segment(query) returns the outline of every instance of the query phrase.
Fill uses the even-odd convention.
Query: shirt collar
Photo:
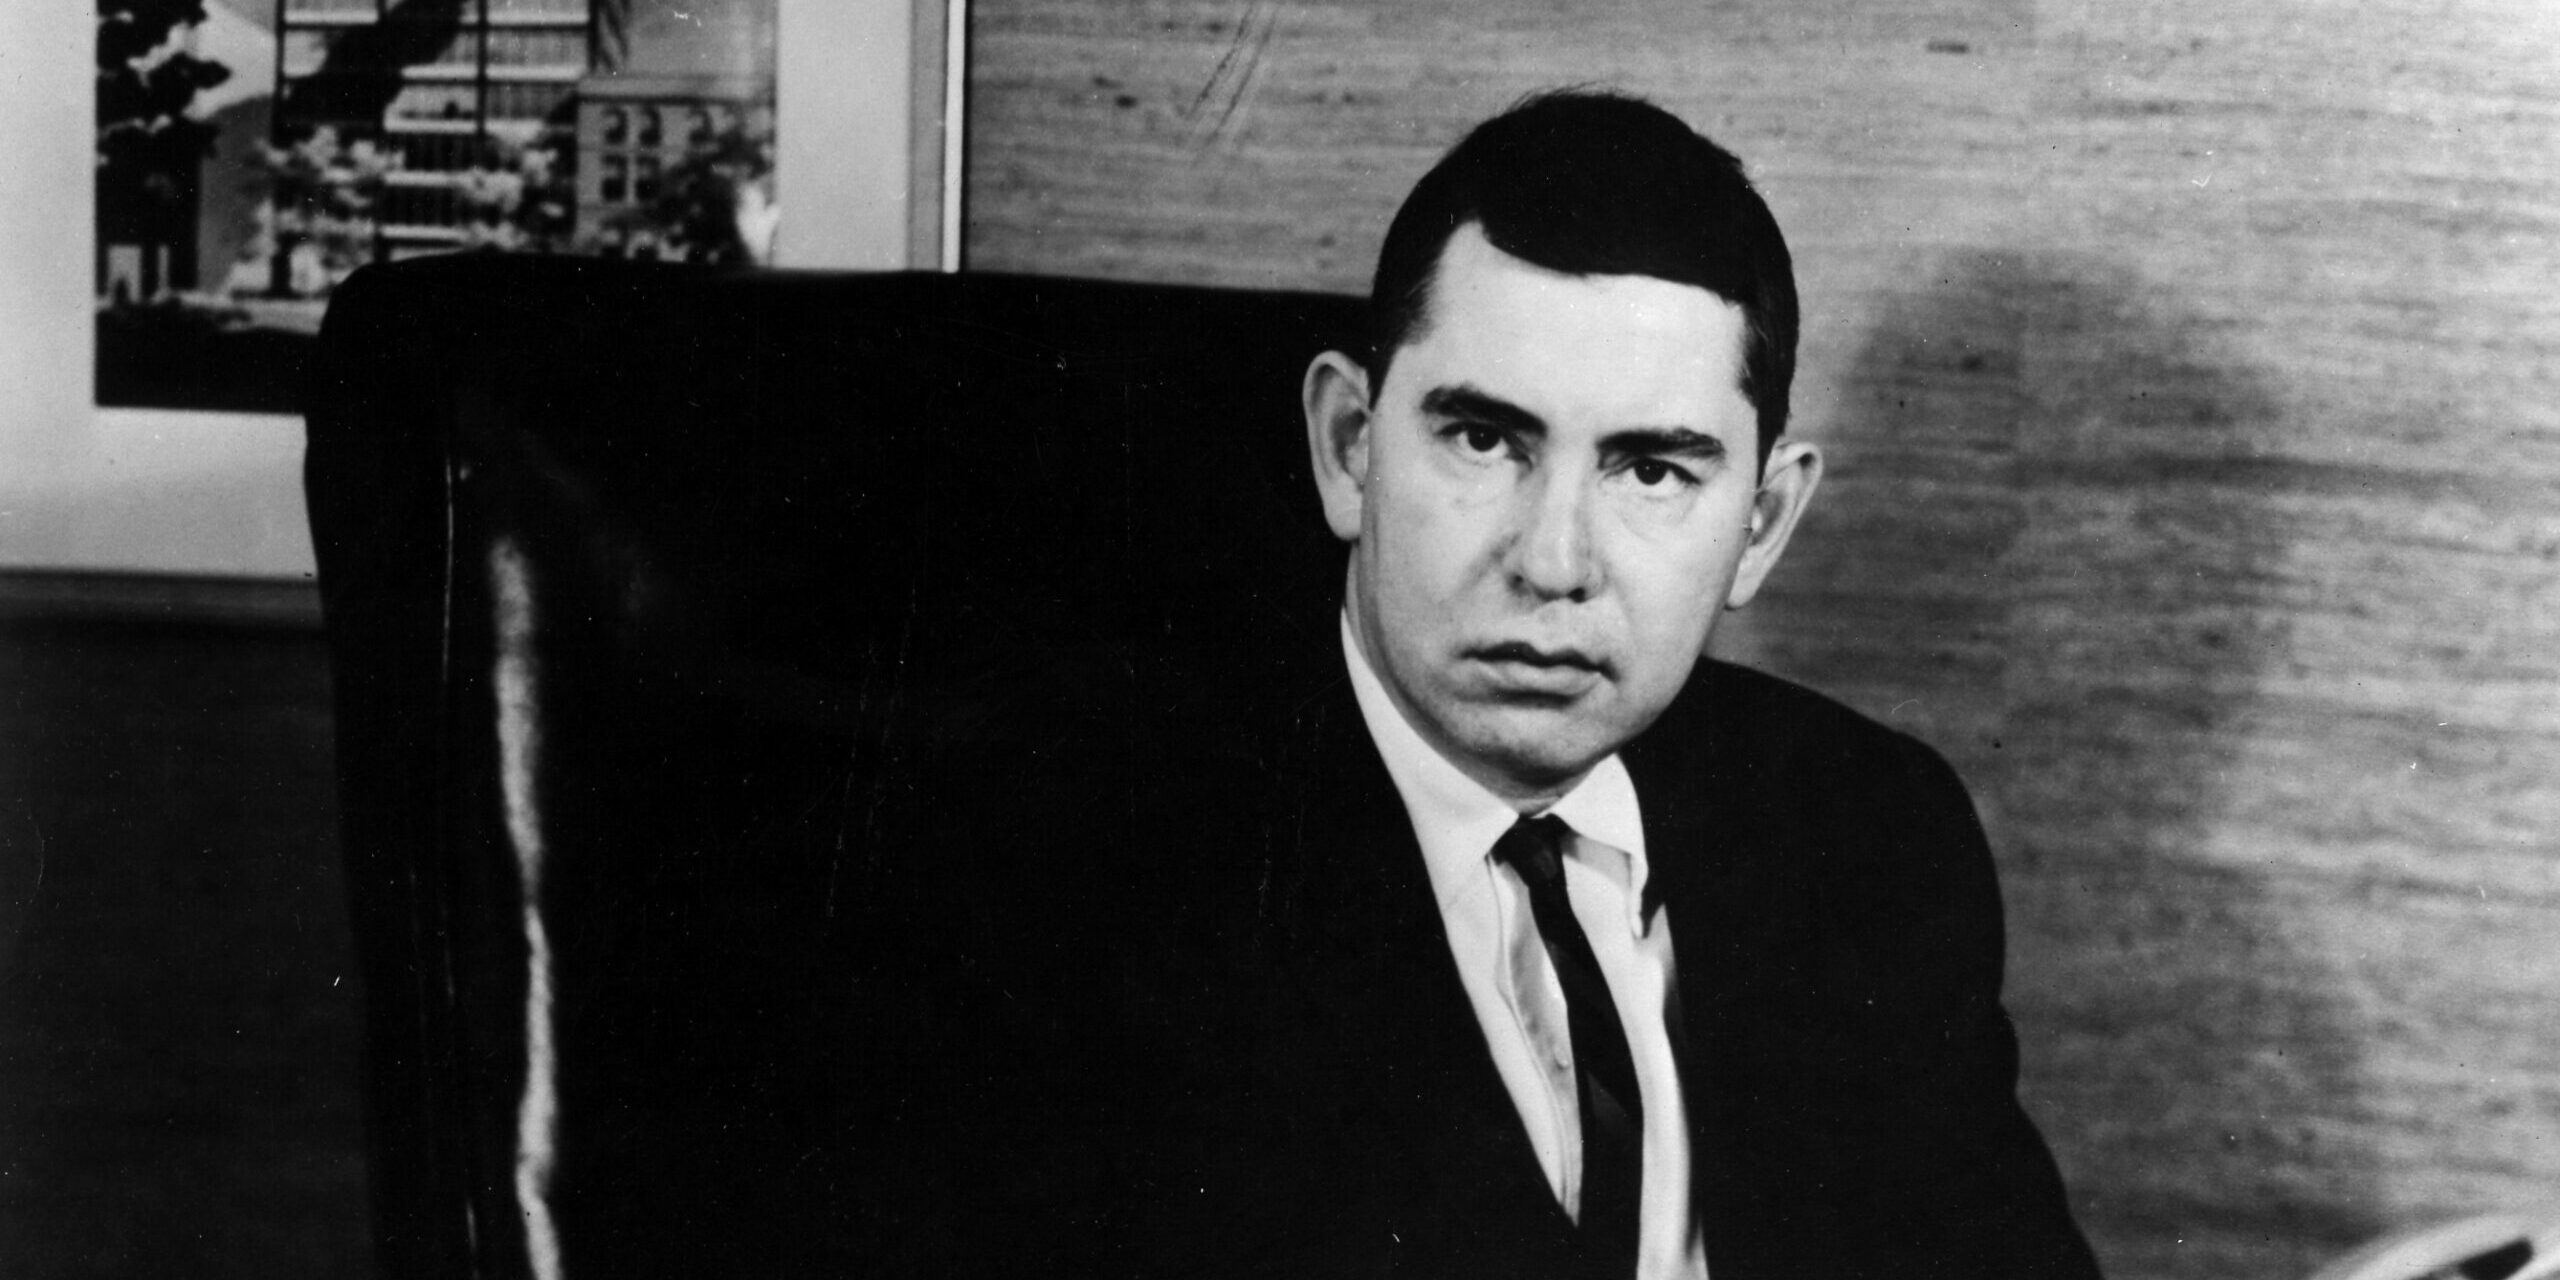
[[[1521,815],[1437,752],[1406,719],[1368,663],[1350,627],[1347,611],[1341,618],[1341,637],[1354,694],[1371,736],[1406,807],[1444,908],[1474,879],[1458,873],[1487,857],[1492,845]],[[1618,754],[1610,754],[1548,810],[1581,835],[1624,851],[1628,861],[1627,897],[1631,907],[1642,902],[1648,874],[1641,814],[1633,782]]]

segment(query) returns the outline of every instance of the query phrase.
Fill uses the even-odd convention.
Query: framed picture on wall
[[[762,260],[772,240],[777,0],[115,0],[97,0],[96,341],[95,396],[100,406],[291,412],[302,358],[335,284],[366,263],[458,250],[578,254],[717,263]]]

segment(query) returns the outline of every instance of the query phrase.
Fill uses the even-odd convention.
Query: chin
[[[1502,713],[1461,744],[1469,753],[1525,786],[1545,788],[1576,779],[1612,752],[1615,745],[1587,725],[1559,723],[1564,717],[1548,714]]]

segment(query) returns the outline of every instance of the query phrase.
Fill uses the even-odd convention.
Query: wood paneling
[[[358,1088],[360,999],[338,858],[326,653],[307,587],[61,575],[40,583],[0,577],[0,1271],[15,1280],[182,1276],[221,1280],[293,1276],[368,1277],[372,1272]]]
[[[1747,158],[1795,243],[1808,315],[1798,428],[1830,450],[1834,472],[1774,590],[1720,641],[1726,652],[1824,687],[1942,747],[1972,782],[2000,849],[2012,913],[2013,999],[2029,1049],[2025,1085],[2114,1275],[2297,1274],[2372,1230],[2560,1186],[2560,391],[2560,10],[2533,0],[2211,3],[1474,3],[979,0],[973,7],[967,254],[975,268],[1359,291],[1395,202],[1464,127],[1536,87],[1598,81],[1654,96]]]

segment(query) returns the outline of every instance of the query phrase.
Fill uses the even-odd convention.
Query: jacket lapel
[[[1296,704],[1290,734],[1297,746],[1278,824],[1292,834],[1272,845],[1259,926],[1277,949],[1274,970],[1302,1016],[1279,1048],[1301,1071],[1302,1099],[1344,1142],[1326,1196],[1353,1195],[1350,1227],[1378,1231],[1400,1264],[1433,1273],[1481,1259],[1518,1259],[1524,1265],[1549,1265],[1571,1236],[1495,1066],[1450,953],[1444,923],[1403,804],[1375,749],[1336,655],[1330,674]]]
[[[1664,907],[1672,923],[1681,1080],[1691,1128],[1693,1210],[1706,1235],[1710,1268],[1715,1268],[1719,1240],[1728,1237],[1728,1210],[1743,1200],[1747,1179],[1729,1158],[1734,1143],[1724,1103],[1735,1080],[1723,1069],[1736,1048],[1734,1008],[1757,966],[1792,961],[1773,953],[1757,907],[1776,900],[1770,879],[1787,871],[1757,830],[1750,737],[1730,720],[1731,708],[1720,704],[1720,666],[1703,661],[1680,697],[1656,724],[1623,752],[1643,810],[1650,869],[1647,905]]]

